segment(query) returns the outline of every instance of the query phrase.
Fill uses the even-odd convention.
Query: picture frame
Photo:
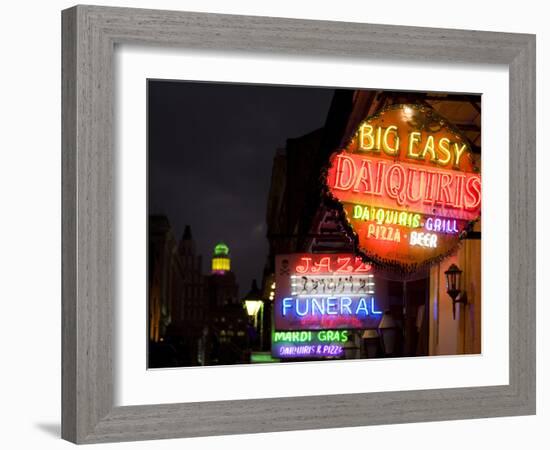
[[[536,409],[535,350],[535,198],[535,35],[521,34],[226,15],[77,5],[62,12],[62,351],[62,438],[77,443],[90,443],[343,427],[534,414]],[[115,197],[113,193],[114,171],[113,53],[117,44],[141,44],[202,50],[261,52],[274,55],[307,55],[334,58],[348,57],[506,65],[509,70],[510,215],[509,344],[509,384],[497,386],[239,400],[127,406],[114,406],[113,333],[115,264],[113,257]]]

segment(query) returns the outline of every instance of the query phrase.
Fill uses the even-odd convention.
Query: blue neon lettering
[[[292,297],[288,297],[283,299],[283,316],[286,316],[287,309],[289,309],[293,306],[287,302],[292,302],[293,300],[293,298]]]
[[[320,301],[320,299],[314,298],[312,300],[312,315],[315,315],[315,309],[317,308],[320,314],[323,315],[325,314],[325,309],[324,302]]]
[[[327,310],[327,314],[331,315],[335,315],[338,314],[336,300],[337,302],[337,298],[333,297],[329,297],[326,301]]]
[[[358,305],[356,309],[356,314],[359,315],[360,311],[364,311],[365,315],[369,315],[367,307],[366,299],[364,298],[360,298]]]
[[[371,313],[374,314],[382,314],[382,311],[376,310],[375,307],[375,301],[374,297],[371,297]]]
[[[433,220],[432,218],[428,218],[427,220],[426,218],[426,228],[428,231],[432,231],[433,229]]]
[[[306,315],[307,315],[309,308],[309,302],[307,302],[307,298],[303,303],[305,303],[305,310],[302,312],[300,312],[299,304],[301,303],[300,300],[301,299],[296,299],[296,311],[297,315],[302,316],[302,317]]]
[[[351,298],[347,297],[342,297],[341,299],[340,310],[340,314],[344,314],[344,309],[347,310],[347,314],[352,314],[351,308],[350,307],[352,302]]]
[[[384,313],[377,309],[376,300],[374,296],[356,298],[348,297],[317,297],[312,298],[290,297],[283,298],[282,303],[282,316],[295,315],[301,317],[308,316],[341,315],[357,315],[363,316],[378,315]]]

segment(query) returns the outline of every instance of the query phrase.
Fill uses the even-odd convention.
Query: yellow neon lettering
[[[416,146],[414,145],[420,142],[421,133],[419,132],[410,132],[409,137],[408,150],[407,157],[413,159],[421,159],[421,158],[418,153],[414,153],[413,148]]]
[[[438,143],[438,149],[446,155],[445,159],[438,159],[438,164],[442,165],[442,166],[447,164],[450,162],[451,158],[450,146],[450,142],[448,138],[441,138]]]
[[[373,131],[374,131],[372,126],[367,124],[363,124],[360,129],[360,139],[359,146],[362,150],[371,151],[374,147],[374,140]]]
[[[453,144],[455,152],[455,157],[454,166],[457,167],[459,166],[460,160],[460,159],[462,155],[466,149],[466,144],[462,144],[462,145],[459,150],[459,145],[456,143]]]
[[[382,149],[383,149],[385,153],[391,156],[397,155],[399,152],[399,138],[397,132],[397,126],[391,124],[385,131],[383,137]],[[392,148],[388,141],[388,134],[391,133],[394,135],[394,147]]]
[[[433,135],[429,135],[426,141],[426,143],[422,152],[421,156],[424,160],[425,158],[427,153],[429,153],[431,157],[430,159],[433,160],[437,160],[437,156],[435,152],[434,145],[434,139]]]

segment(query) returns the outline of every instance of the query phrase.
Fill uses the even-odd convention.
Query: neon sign
[[[479,219],[481,210],[481,175],[476,165],[467,140],[444,119],[428,107],[416,105],[394,105],[361,122],[348,145],[331,155],[326,181],[330,197],[341,205],[347,221],[356,235],[359,249],[375,262],[411,271],[450,253],[457,245],[461,235],[469,223]]]
[[[298,274],[314,274],[318,273],[333,274],[369,273],[372,269],[370,265],[365,263],[359,256],[338,254],[337,255],[315,254],[309,254],[305,255],[293,255],[295,262],[292,270]],[[288,270],[285,261],[283,258],[281,270]]]
[[[312,345],[306,344],[308,345],[278,345],[274,346],[272,352],[273,356],[280,358],[303,358],[326,357],[341,357],[345,354],[342,345],[328,344],[322,344]]]
[[[349,339],[348,330],[331,330],[309,331],[277,331],[272,334],[272,356],[279,358],[303,358],[326,357],[341,357],[344,353],[344,345]]]
[[[341,200],[361,204],[366,196],[372,198],[372,204],[389,207],[400,207],[407,205],[422,213],[430,213],[434,206],[438,206],[443,216],[459,217],[472,219],[476,218],[481,199],[481,180],[478,174],[466,174],[449,170],[439,169],[418,168],[416,164],[397,162],[390,163],[383,160],[376,161],[374,158],[355,155],[339,154],[333,158],[334,170],[332,170],[331,186],[334,194]]]
[[[375,297],[375,280],[372,272],[372,267],[353,255],[345,254],[290,254],[276,256],[276,284],[274,308],[275,330],[306,330],[366,328],[377,325],[382,315],[382,310]]]
[[[309,331],[303,330],[301,331],[274,331],[272,339],[272,343],[279,343],[283,342],[288,343],[346,343],[349,339],[347,330],[331,330]]]
[[[412,231],[410,237],[410,245],[415,246],[419,246],[429,248],[437,248],[437,235],[430,233],[416,232]]]
[[[389,225],[400,225],[411,228],[416,228],[420,226],[421,215],[416,213],[411,213],[404,211],[387,210],[382,208],[375,208],[367,206],[358,205],[356,204],[353,209],[353,218],[368,221],[373,221],[380,225],[384,224]]]
[[[353,315],[360,317],[362,315],[367,316],[371,314],[382,314],[382,311],[378,311],[375,305],[374,297],[367,298],[365,297],[352,297],[343,296],[339,297],[302,298],[296,297],[285,297],[282,302],[282,316],[295,315],[302,317],[328,316],[332,315],[336,316]]]
[[[324,296],[330,294],[346,293],[360,295],[374,294],[374,284],[373,275],[355,276],[351,275],[347,276],[337,275],[291,275],[291,295],[302,296]]]
[[[454,220],[435,218],[428,217],[425,222],[425,226],[426,230],[431,231],[437,232],[452,233],[458,233],[459,231],[457,227],[457,222],[458,221]]]

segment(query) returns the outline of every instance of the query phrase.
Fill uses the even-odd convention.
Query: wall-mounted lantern
[[[458,265],[452,264],[445,273],[446,279],[447,294],[451,297],[453,304],[453,321],[456,317],[455,308],[455,304],[458,303],[467,304],[467,299],[466,292],[461,290],[462,280],[462,275],[463,271],[459,269]]]

